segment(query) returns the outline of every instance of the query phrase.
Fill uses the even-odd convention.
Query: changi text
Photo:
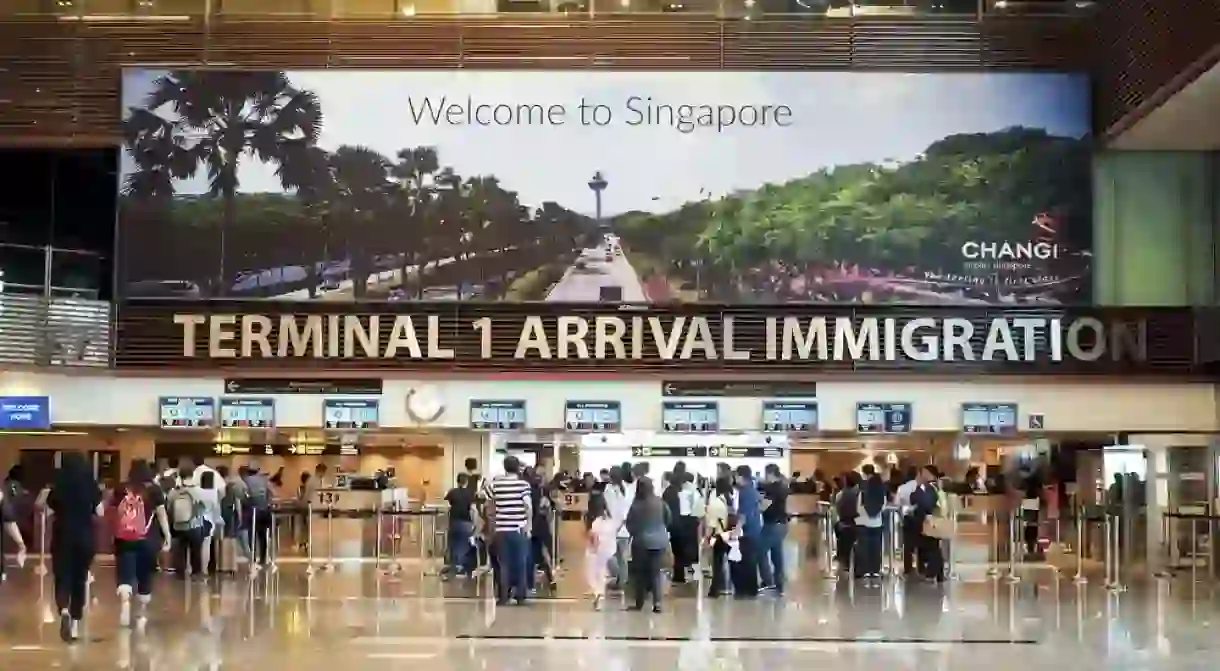
[[[562,316],[554,318],[531,316],[505,323],[487,317],[445,326],[436,315],[176,314],[172,321],[181,328],[184,358],[206,357],[211,359],[290,358],[443,360],[476,354],[481,359],[504,358],[504,353],[493,353],[493,343],[514,342],[512,359],[715,361],[916,361],[920,362],[1147,361],[1146,324],[1142,321],[1105,321],[1092,317],[1002,317],[972,320],[958,317],[895,318],[805,317],[769,317],[762,319],[692,316]]]

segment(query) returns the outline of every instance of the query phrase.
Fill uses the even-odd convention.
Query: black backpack
[[[859,502],[860,490],[857,486],[843,490],[840,494],[836,505],[836,509],[840,523],[854,525],[856,517],[859,515]]]

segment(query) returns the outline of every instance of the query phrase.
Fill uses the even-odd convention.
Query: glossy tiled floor
[[[1030,571],[1018,585],[973,574],[943,587],[898,582],[871,587],[807,577],[785,597],[742,601],[700,599],[693,586],[675,589],[661,615],[622,612],[620,602],[612,602],[604,612],[593,612],[571,576],[563,575],[558,597],[540,598],[523,607],[496,607],[480,595],[486,587],[461,580],[445,583],[417,572],[385,577],[370,567],[341,567],[337,573],[307,576],[301,566],[283,566],[278,573],[191,585],[162,576],[147,631],[137,634],[117,628],[111,568],[99,565],[83,642],[68,647],[59,641],[49,606],[49,580],[40,580],[29,568],[14,572],[0,590],[0,669],[104,668],[217,670],[420,669],[548,669],[744,671],[810,668],[907,670],[953,669],[1022,670],[1070,666],[1074,669],[1217,669],[1220,659],[1220,592],[1186,582],[1156,583],[1113,596],[1097,584],[1079,586],[1046,570]]]

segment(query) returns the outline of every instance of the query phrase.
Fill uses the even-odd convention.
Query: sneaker
[[[68,610],[61,610],[59,617],[59,632],[61,639],[65,642],[70,642],[74,640],[72,633],[72,621],[67,611]]]

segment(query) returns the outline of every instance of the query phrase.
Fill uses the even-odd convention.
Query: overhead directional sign
[[[673,397],[749,397],[792,398],[816,398],[816,383],[812,382],[784,380],[720,380],[716,381],[696,380],[682,380],[680,381],[663,381],[662,386],[663,395]]]
[[[378,378],[295,379],[291,378],[227,378],[225,382],[225,392],[229,394],[271,395],[280,394],[356,395],[380,395],[383,391],[383,380]]]

